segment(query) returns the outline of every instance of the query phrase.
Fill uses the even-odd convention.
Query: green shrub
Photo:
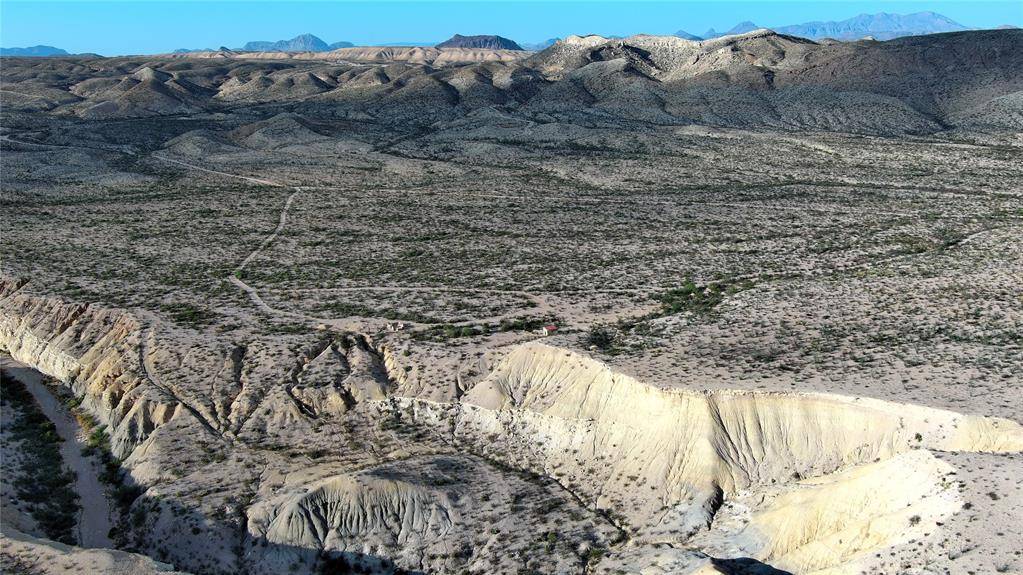
[[[602,350],[610,350],[614,345],[616,337],[615,331],[610,327],[606,325],[602,325],[598,324],[591,327],[584,337],[582,342],[588,346],[592,346]]]

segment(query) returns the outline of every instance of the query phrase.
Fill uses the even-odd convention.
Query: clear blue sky
[[[237,47],[251,40],[279,40],[310,32],[329,42],[345,40],[360,44],[379,44],[391,42],[437,42],[455,34],[498,34],[525,43],[573,34],[631,35],[636,33],[669,34],[682,29],[699,35],[710,27],[723,31],[746,19],[767,27],[817,20],[841,20],[861,13],[937,11],[968,27],[992,27],[1003,24],[1023,25],[1023,0],[965,1],[767,1],[687,1],[673,2],[581,1],[525,2],[510,0],[448,1],[314,1],[292,2],[276,0],[180,1],[97,1],[0,0],[0,45],[7,47],[43,44],[56,46],[71,52],[92,52],[106,55],[168,52],[176,48]]]

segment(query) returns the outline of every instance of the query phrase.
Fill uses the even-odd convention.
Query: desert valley
[[[341,47],[319,51],[205,50],[152,56],[4,58],[0,72],[3,222],[0,246],[0,351],[4,352],[0,565],[6,573],[374,574],[1023,574],[1023,30],[979,30],[875,40],[812,40],[761,29],[701,41],[669,36],[569,36],[537,51],[458,36],[456,46]]]

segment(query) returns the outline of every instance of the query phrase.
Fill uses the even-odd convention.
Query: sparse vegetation
[[[62,441],[57,434],[53,423],[45,417],[24,385],[5,374],[0,380],[0,395],[4,404],[10,406],[14,415],[4,426],[10,441],[18,444],[19,464],[19,473],[12,482],[17,498],[27,503],[29,512],[46,536],[62,543],[73,544],[77,542],[74,530],[79,510],[78,497],[74,490],[75,475],[64,467],[60,449]]]
[[[728,296],[752,287],[753,282],[749,280],[744,280],[733,282],[716,282],[705,285],[698,285],[691,280],[683,283],[681,287],[675,288],[659,294],[653,298],[661,304],[661,314],[666,315],[686,312],[699,315],[709,313]]]

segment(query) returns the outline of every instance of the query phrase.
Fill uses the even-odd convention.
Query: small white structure
[[[547,325],[541,328],[541,335],[546,336],[550,336],[557,332],[558,328],[556,325],[550,324],[552,325]]]

